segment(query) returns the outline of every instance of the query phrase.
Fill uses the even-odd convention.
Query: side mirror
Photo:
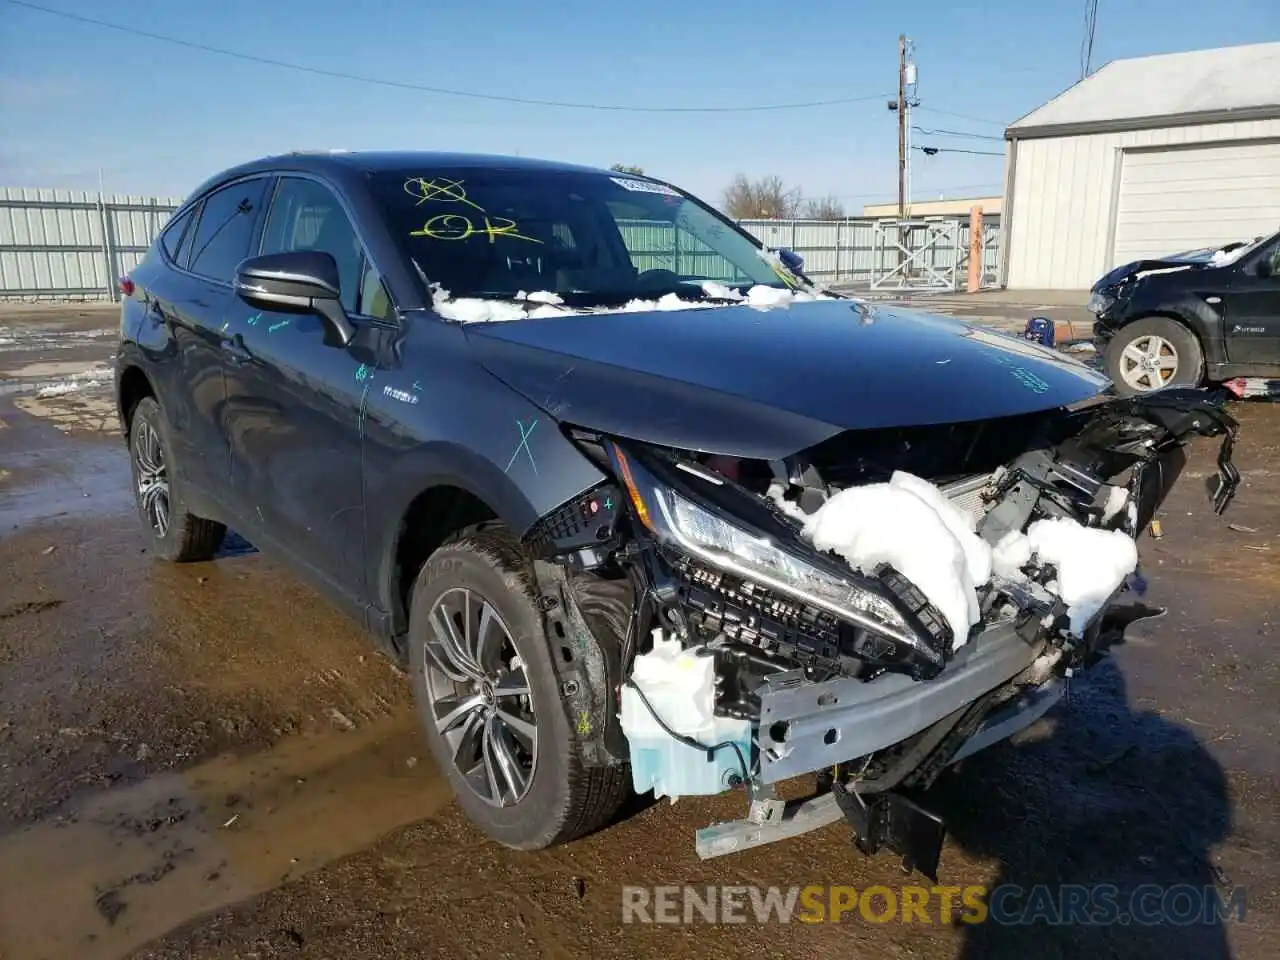
[[[1272,277],[1275,272],[1275,267],[1272,254],[1264,257],[1258,261],[1255,271],[1257,276],[1264,279]]]
[[[345,347],[354,338],[354,330],[341,304],[339,274],[333,255],[323,251],[301,250],[252,257],[241,262],[237,268],[234,284],[236,295],[252,306],[273,311],[299,314],[316,313],[330,324]]]
[[[804,261],[802,257],[794,251],[788,248],[782,248],[778,250],[779,258],[785,267],[792,272],[802,275]]]

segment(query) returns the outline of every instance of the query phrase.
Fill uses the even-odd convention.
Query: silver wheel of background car
[[[1121,377],[1128,386],[1136,391],[1147,392],[1158,389],[1172,382],[1177,373],[1179,361],[1178,352],[1172,343],[1163,337],[1153,334],[1148,334],[1137,337],[1127,344],[1120,353],[1119,364]]]
[[[507,626],[494,606],[470,588],[453,588],[442,595],[431,609],[424,645],[426,656],[425,678],[433,722],[449,748],[453,764],[472,791],[490,805],[505,807],[518,803],[529,790],[537,760],[537,729],[528,678]]]
[[[134,456],[137,469],[137,485],[138,501],[157,536],[163,538],[169,529],[170,521],[170,488],[163,447],[157,432],[149,423],[139,423],[134,442]]]

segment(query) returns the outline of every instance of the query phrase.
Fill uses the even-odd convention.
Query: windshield
[[[1234,263],[1253,252],[1276,235],[1260,236],[1243,245],[1229,249],[1218,248],[1209,260],[1213,266],[1221,266]]]
[[[749,238],[697,202],[664,185],[630,176],[572,172],[481,168],[413,170],[375,175],[372,186],[395,239],[432,285],[437,283],[454,298],[515,298],[519,293],[554,292],[568,305],[593,306],[676,293],[683,299],[710,299],[718,285],[737,291],[759,285],[785,289],[789,284]]]

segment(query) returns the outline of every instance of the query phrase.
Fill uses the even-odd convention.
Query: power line
[[[24,0],[3,0],[9,4],[73,21],[165,43],[254,63],[320,76],[407,90],[472,99],[532,106],[601,111],[640,113],[739,113],[796,110],[882,100],[889,95],[883,92],[871,95],[791,103],[737,106],[699,107],[673,106],[636,106],[536,99],[431,86],[407,81],[399,81],[310,66],[247,53],[139,29],[134,27],[47,7]]]
[[[968,132],[947,130],[943,129],[928,129],[918,126],[912,126],[915,131],[928,135],[954,137],[995,141],[1003,141],[1004,138],[1000,136],[979,134]]]
[[[1092,57],[1097,23],[1097,12],[1098,0],[1085,0],[1084,7],[1084,34],[1082,39],[1080,55],[1081,80],[1087,78],[1091,72]]]
[[[972,122],[1001,127],[1008,126],[1003,122],[956,112],[944,110],[935,107],[921,106],[916,109],[925,110],[936,114],[968,120]]]

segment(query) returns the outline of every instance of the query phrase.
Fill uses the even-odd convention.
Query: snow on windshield
[[[1252,241],[1239,247],[1230,250],[1216,249],[1209,261],[1210,266],[1222,266],[1234,263],[1254,250],[1268,238],[1260,236]]]
[[[789,504],[783,510],[803,521],[801,535],[818,549],[838,554],[854,569],[870,575],[881,563],[889,563],[918,587],[953,629],[953,648],[963,645],[981,616],[977,590],[997,576],[1007,580],[1026,580],[1023,569],[1034,559],[1057,568],[1057,580],[1048,586],[1068,606],[1069,630],[1078,636],[1138,565],[1135,541],[1123,532],[1086,527],[1068,518],[1032,522],[1026,533],[1011,532],[993,548],[975,532],[975,518],[950,501],[936,485],[911,474],[896,470],[888,482],[849,487],[835,494],[813,514],[805,516]]]
[[[562,297],[550,291],[518,292],[513,299],[454,298],[437,284],[431,285],[433,298],[432,309],[443,318],[466,324],[581,315],[702,309],[738,305],[760,310],[785,308],[793,303],[835,299],[829,295],[757,285],[751,287],[744,294],[715,282],[703,281],[700,288],[708,299],[702,300],[685,299],[673,292],[656,299],[637,298],[616,306],[577,308],[565,305]]]

